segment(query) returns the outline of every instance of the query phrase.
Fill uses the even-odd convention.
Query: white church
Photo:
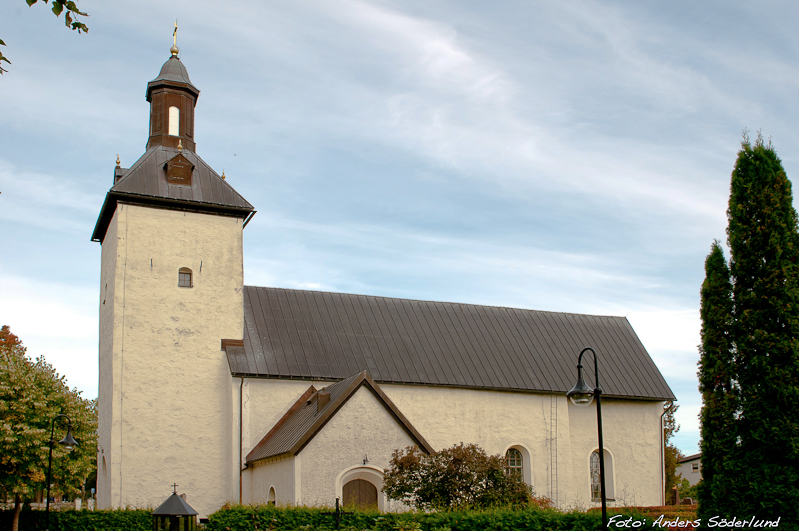
[[[595,407],[577,408],[565,396],[577,380],[576,361],[582,347],[591,346],[599,356],[603,402],[604,451],[609,505],[659,505],[663,503],[662,406],[675,397],[625,317],[598,316],[244,285],[242,234],[256,210],[195,153],[194,110],[199,94],[174,48],[157,77],[147,84],[146,98],[150,105],[150,132],[145,154],[128,169],[117,166],[91,238],[103,245],[100,289],[98,499],[99,507],[158,507],[175,483],[203,518],[228,502],[331,506],[339,496],[344,503],[375,504],[384,511],[402,508],[380,491],[392,452],[414,444],[429,453],[464,442],[507,457],[509,469],[561,508],[599,505],[597,423]],[[586,357],[585,380],[594,384],[593,363]]]

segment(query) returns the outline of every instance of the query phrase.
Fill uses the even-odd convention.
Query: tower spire
[[[176,20],[173,33],[173,45],[170,50],[171,54],[173,57],[177,57],[179,52],[179,49],[176,44],[176,38],[178,27],[178,22],[176,17]]]

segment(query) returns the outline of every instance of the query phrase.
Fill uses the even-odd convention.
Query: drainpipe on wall
[[[671,407],[665,407],[665,401],[664,406],[663,412],[660,417],[661,458],[661,505],[665,505],[665,440],[664,435],[663,417],[669,409]]]

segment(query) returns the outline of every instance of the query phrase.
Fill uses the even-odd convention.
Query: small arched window
[[[515,448],[511,448],[507,450],[505,458],[506,462],[506,475],[515,475],[522,479],[523,475],[523,458],[521,452]]]
[[[189,288],[193,287],[192,278],[192,273],[191,269],[187,268],[179,268],[179,276],[178,287]]]
[[[179,128],[180,112],[178,107],[170,106],[168,112],[168,134],[171,136],[179,136]]]
[[[270,488],[268,494],[268,498],[267,502],[269,506],[270,505],[274,506],[276,503],[276,495],[275,490],[273,486],[270,486]]]

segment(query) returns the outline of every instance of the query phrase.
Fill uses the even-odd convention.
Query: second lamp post
[[[68,430],[66,436],[60,441],[58,443],[65,447],[69,452],[78,445],[72,435],[72,430],[71,419],[66,415],[60,414],[53,418],[51,429],[51,437],[49,443],[49,453],[48,464],[47,487],[46,512],[46,523],[45,530],[49,531],[49,514],[51,481],[52,465],[52,458],[53,448],[55,444],[54,437],[54,427],[55,421],[59,418],[66,418],[68,422]]]
[[[577,366],[578,372],[578,380],[574,387],[565,395],[577,406],[589,406],[595,397],[596,401],[598,436],[598,448],[600,472],[600,480],[601,498],[603,529],[607,528],[606,493],[604,459],[603,436],[601,410],[601,396],[602,390],[599,386],[598,375],[598,365],[596,352],[590,347],[586,347],[580,353]],[[596,387],[592,388],[587,386],[582,375],[582,357],[586,351],[590,351],[593,356],[595,368],[594,374]]]

